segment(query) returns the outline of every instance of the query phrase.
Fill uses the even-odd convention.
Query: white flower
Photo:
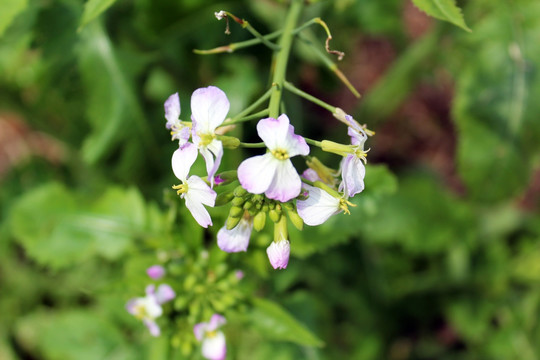
[[[215,129],[224,122],[230,107],[230,104],[225,93],[217,87],[211,86],[204,88],[200,88],[194,91],[191,98],[191,106],[193,127],[192,128],[192,138],[194,143],[197,147],[205,160],[208,176],[212,188],[214,183],[214,176],[220,164],[223,154],[223,145],[221,141],[216,139]]]
[[[218,247],[222,250],[229,253],[247,251],[251,234],[253,227],[253,219],[249,217],[242,217],[238,224],[233,229],[229,230],[225,226],[220,229],[217,235],[217,239]]]
[[[274,269],[285,269],[288,265],[290,253],[290,244],[289,240],[283,239],[279,241],[273,241],[267,249],[267,255],[271,264]]]
[[[183,183],[172,187],[177,190],[177,192],[185,201],[187,207],[197,222],[203,227],[207,227],[212,224],[211,218],[204,205],[213,207],[215,203],[216,194],[200,177],[193,175],[188,177],[189,170],[195,161],[197,156],[197,149],[192,143],[186,143],[184,146],[176,150],[172,157],[172,168],[175,175]]]
[[[297,200],[297,210],[298,214],[307,225],[314,226],[324,223],[327,219],[341,211],[340,204],[340,199],[333,196],[327,192],[319,188],[304,184],[303,186],[308,192],[308,196],[306,200]]]
[[[272,118],[261,119],[257,125],[257,132],[269,150],[266,154],[249,158],[243,161],[238,168],[238,178],[243,188],[254,194],[264,193],[268,198],[285,202],[299,195],[301,188],[301,179],[289,158],[298,155],[309,155],[309,148],[304,138],[294,133],[294,129],[286,115],[283,114],[276,119]]]
[[[218,314],[214,314],[209,322],[196,324],[193,329],[196,339],[202,342],[202,354],[206,359],[213,360],[224,360],[226,356],[226,342],[225,335],[218,329],[227,322],[224,317]]]
[[[183,125],[179,118],[181,112],[179,96],[178,93],[174,93],[165,101],[164,105],[165,113],[165,117],[167,122],[165,127],[171,131],[172,140],[179,140],[179,145],[182,146],[188,141],[190,134],[190,128]]]
[[[222,10],[218,12],[214,12],[215,17],[219,20],[221,20],[227,16],[225,11]]]
[[[156,337],[160,335],[160,329],[155,320],[155,319],[161,316],[163,312],[161,305],[162,304],[171,300],[175,297],[175,293],[171,287],[167,284],[163,284],[158,287],[157,291],[155,291],[155,285],[150,285],[146,287],[146,296],[129,300],[126,306],[127,311],[138,319],[141,319],[152,335]]]

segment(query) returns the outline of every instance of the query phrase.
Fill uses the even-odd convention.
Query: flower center
[[[215,138],[215,134],[200,134],[199,132],[200,142],[199,144],[202,146],[206,146],[210,144],[214,139]]]
[[[206,335],[207,338],[213,338],[217,335],[217,331],[213,330],[215,331],[207,331],[205,335]]]
[[[368,153],[370,149],[369,148],[366,152],[361,146],[357,146],[353,148],[353,154],[357,156],[358,158],[362,159],[365,164],[367,161],[366,159],[367,155],[367,151]]]
[[[279,148],[272,151],[272,155],[276,158],[280,160],[284,160],[289,159],[289,155],[287,151],[288,150],[281,149]]]
[[[183,184],[175,185],[172,186],[173,189],[177,190],[177,195],[180,195],[187,192],[188,190],[188,185],[184,183]]]
[[[137,319],[141,320],[148,317],[148,313],[144,304],[138,304],[134,306],[134,315]]]
[[[347,200],[343,198],[340,199],[339,208],[341,209],[345,212],[343,213],[350,215],[350,210],[349,212],[348,206],[356,207],[357,205],[354,204]]]

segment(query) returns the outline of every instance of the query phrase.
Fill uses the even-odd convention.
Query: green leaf
[[[98,16],[105,11],[117,1],[115,0],[89,0],[85,3],[83,15],[79,26],[79,31],[87,24]]]
[[[436,18],[441,20],[449,22],[471,33],[471,29],[467,26],[465,22],[460,8],[456,5],[455,0],[413,0],[414,5],[428,15]]]
[[[4,33],[5,31],[13,21],[17,15],[26,9],[28,2],[27,0],[3,0],[0,6],[0,38]]]
[[[259,298],[255,298],[253,301],[254,308],[250,314],[251,322],[256,330],[258,330],[262,336],[269,339],[276,340],[290,341],[301,345],[321,347],[325,344],[317,337],[313,333],[308,330],[279,305],[271,301]]]

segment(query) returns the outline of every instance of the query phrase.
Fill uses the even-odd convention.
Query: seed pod
[[[243,208],[241,207],[236,206],[232,206],[229,212],[229,217],[237,218],[241,218],[244,212]]]
[[[242,186],[237,186],[234,190],[234,196],[241,197],[248,193],[247,192]]]
[[[234,198],[234,194],[230,191],[219,194],[216,198],[215,205],[216,206],[222,206],[228,203]]]
[[[275,223],[279,222],[280,218],[281,218],[281,214],[279,213],[274,209],[270,210],[268,214],[269,214],[270,219]]]
[[[303,223],[304,225],[302,218],[294,211],[288,211],[287,213],[288,217],[291,222],[298,230],[302,231],[303,229]]]
[[[248,210],[254,205],[252,201],[249,200],[245,202],[243,206],[244,209],[247,210]]]
[[[264,228],[266,220],[266,213],[262,212],[260,212],[254,217],[253,222],[254,229],[257,231],[261,231]]]
[[[229,216],[226,221],[226,228],[227,230],[231,230],[236,227],[239,222],[241,219],[241,217],[231,217]]]
[[[246,200],[242,197],[234,197],[234,199],[232,199],[232,205],[235,206],[242,207],[245,201]]]

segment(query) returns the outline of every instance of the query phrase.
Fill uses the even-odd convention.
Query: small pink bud
[[[244,277],[245,276],[243,271],[239,270],[238,269],[235,273],[236,278],[239,280],[243,279]]]
[[[158,265],[153,265],[155,266],[152,266],[147,269],[147,273],[149,277],[155,280],[157,280],[161,278],[165,275],[165,270],[162,266]]]
[[[278,242],[273,241],[267,249],[267,254],[270,262],[274,269],[285,269],[288,264],[290,252],[290,242],[287,240],[282,240]]]

